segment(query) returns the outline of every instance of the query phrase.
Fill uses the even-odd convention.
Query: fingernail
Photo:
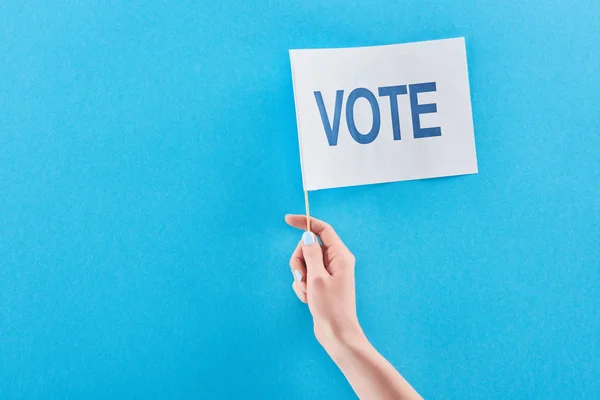
[[[298,282],[302,281],[303,276],[301,272],[297,270],[293,270],[293,273],[295,278]]]
[[[309,246],[314,244],[315,242],[315,237],[313,233],[307,231],[306,233],[305,231],[302,237],[302,238],[304,245]]]

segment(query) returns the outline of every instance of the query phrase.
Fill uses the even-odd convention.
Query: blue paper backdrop
[[[288,49],[386,44],[466,36],[480,175],[321,191],[311,195],[314,214],[331,222],[357,256],[358,313],[370,339],[428,399],[591,399],[600,397],[600,220],[599,197],[600,7],[595,0],[494,2],[486,1],[265,1],[165,2],[4,1],[0,5],[0,397],[7,399],[220,398],[345,399],[354,396],[345,379],[314,340],[308,310],[293,296],[288,259],[301,234],[283,225],[285,212],[304,212]]]

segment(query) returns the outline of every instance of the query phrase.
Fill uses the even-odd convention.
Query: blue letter
[[[357,88],[351,92],[348,98],[346,106],[346,118],[349,131],[355,141],[361,144],[367,144],[372,142],[378,135],[380,127],[380,110],[376,99],[372,92],[365,88]],[[356,128],[354,120],[354,104],[358,98],[362,97],[368,100],[372,109],[373,119],[372,129],[366,134],[361,134]]]
[[[329,145],[330,146],[336,146],[337,144],[339,129],[341,110],[343,98],[343,90],[336,90],[336,100],[335,105],[333,122],[334,123],[330,124],[326,109],[323,100],[322,95],[320,91],[314,91],[314,95],[317,103],[322,121]]]
[[[413,84],[409,85],[411,109],[413,125],[414,138],[420,138],[441,136],[441,127],[427,128],[421,128],[419,116],[420,114],[433,113],[437,112],[437,107],[435,103],[429,104],[418,104],[417,94],[423,92],[429,92],[436,91],[436,82],[428,82],[430,83]]]
[[[393,133],[394,140],[401,140],[401,135],[399,118],[397,96],[400,95],[407,94],[407,89],[406,85],[397,86],[379,87],[379,96],[390,96],[390,104]]]

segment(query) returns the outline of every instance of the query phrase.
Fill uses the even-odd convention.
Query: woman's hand
[[[360,340],[364,336],[359,324],[356,311],[354,268],[355,260],[353,255],[344,244],[331,226],[322,221],[312,218],[311,223],[312,232],[305,232],[291,257],[290,264],[294,278],[293,288],[299,299],[308,305],[313,318],[315,335],[320,344],[330,353],[335,352],[339,345],[352,341]],[[286,223],[301,230],[306,230],[306,217],[302,215],[286,215]],[[322,246],[317,238],[321,240]]]
[[[337,235],[331,226],[322,221],[311,218],[311,232],[304,232],[302,239],[292,254],[290,265],[294,278],[293,288],[299,299],[308,305],[313,318],[315,336],[341,370],[360,399],[422,399],[419,395],[395,369],[368,341],[359,324],[356,311],[354,269],[355,265],[354,257]],[[286,215],[286,223],[299,229],[306,230],[306,217],[302,215]]]

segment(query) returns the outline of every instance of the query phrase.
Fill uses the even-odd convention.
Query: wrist
[[[357,326],[337,332],[337,334],[330,337],[330,339],[321,343],[323,347],[330,356],[334,362],[338,363],[358,351],[366,349],[371,345],[359,324]]]

